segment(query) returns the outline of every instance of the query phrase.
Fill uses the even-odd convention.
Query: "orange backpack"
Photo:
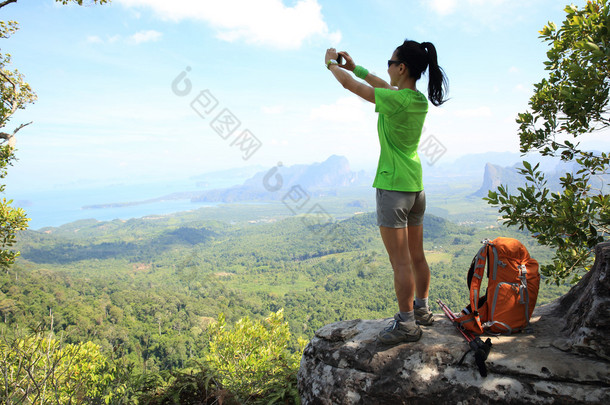
[[[540,277],[538,270],[538,262],[530,256],[526,248],[518,240],[511,238],[499,237],[491,241],[487,240],[483,241],[484,245],[473,260],[468,273],[468,284],[470,291],[470,305],[463,310],[463,315],[456,319],[460,326],[476,334],[481,334],[485,332],[510,334],[521,330],[528,326],[530,318],[535,306],[539,289]],[[486,261],[488,284],[485,295],[481,295],[481,286],[484,275]]]

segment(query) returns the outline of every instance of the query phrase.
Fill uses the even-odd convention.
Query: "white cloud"
[[[299,48],[304,41],[312,37],[321,37],[336,44],[342,39],[339,31],[331,32],[324,21],[320,5],[317,0],[298,0],[294,6],[290,7],[283,4],[282,0],[226,0],[222,1],[212,0],[176,0],[172,1],[162,0],[117,0],[128,7],[149,7],[162,18],[177,21],[187,19],[203,21],[211,25],[216,31],[217,37],[222,40],[232,42],[242,40],[249,44],[264,45],[282,49],[292,49]]]
[[[110,36],[106,36],[106,40],[96,35],[91,35],[86,37],[86,41],[89,43],[99,44],[103,44],[107,43],[109,44],[114,43],[120,40],[121,40],[121,36],[117,34],[116,35]]]
[[[522,84],[517,84],[514,88],[515,91],[519,93],[530,94],[531,90],[531,88]]]
[[[144,31],[140,31],[130,36],[129,41],[133,43],[138,44],[146,42],[151,42],[158,41],[161,37],[163,33],[153,30],[148,30]]]
[[[454,112],[454,115],[458,117],[464,117],[468,118],[479,117],[487,117],[492,116],[492,112],[490,108],[486,106],[476,108],[459,110]]]
[[[511,66],[508,71],[508,72],[512,74],[516,73],[520,73],[521,71],[521,69],[515,66]]]
[[[89,43],[101,43],[105,42],[98,36],[92,35],[91,36],[87,36],[86,41]]]
[[[435,107],[433,107],[430,103],[427,115],[427,117],[435,116],[445,116],[447,113],[447,109],[443,108]]]
[[[505,3],[508,3],[508,0],[467,0],[470,5],[478,6],[489,5],[496,6],[501,5]],[[516,0],[512,0],[513,3]]]
[[[358,98],[358,97],[351,96],[338,99],[334,104],[326,105],[322,105],[311,110],[309,118],[315,121],[319,120],[337,123],[351,123],[363,121],[365,116],[373,116],[373,105]],[[370,106],[367,111],[366,106]]]
[[[509,2],[506,0],[463,0],[459,2],[459,8],[457,0],[427,0],[423,2],[429,6],[434,11],[442,15],[447,15],[459,10],[459,9],[474,10],[484,10],[495,9],[508,3],[514,4],[520,2],[519,0],[513,0]],[[521,3],[525,3],[525,1],[521,0]]]
[[[271,115],[276,115],[284,113],[285,109],[285,105],[275,105],[271,106],[263,106],[262,105],[261,110],[264,114]]]
[[[495,30],[499,30],[500,28],[513,25],[525,15],[533,13],[539,3],[528,0],[459,0],[419,0],[422,4],[433,12],[442,17],[457,17],[463,30],[472,31],[477,31],[483,28]],[[452,19],[447,19],[448,22],[452,23]]]
[[[289,145],[289,142],[285,139],[279,140],[276,138],[272,138],[270,142],[271,145],[278,145],[285,146]]]
[[[512,125],[516,127],[516,123],[515,123],[517,116],[516,112],[515,114],[507,114],[502,122],[507,125]]]
[[[143,31],[140,31],[124,39],[124,42],[137,45],[142,43],[158,41],[161,37],[163,33],[153,30],[147,30]],[[96,35],[87,36],[86,41],[89,43],[103,44],[106,43],[111,44],[123,40],[122,36],[118,34],[111,36],[106,36],[106,40]]]
[[[457,5],[457,0],[432,0],[428,3],[433,10],[442,15],[447,15],[452,13],[455,9]]]

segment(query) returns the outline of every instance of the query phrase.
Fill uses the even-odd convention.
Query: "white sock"
[[[428,297],[424,298],[420,298],[416,297],[415,299],[414,306],[417,308],[424,308],[428,309],[429,308],[428,301]]]
[[[415,322],[414,313],[414,311],[411,311],[407,312],[399,312],[399,315],[403,323],[404,322]]]

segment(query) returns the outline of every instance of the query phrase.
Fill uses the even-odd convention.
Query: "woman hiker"
[[[422,178],[422,168],[417,152],[428,107],[428,99],[416,89],[416,83],[428,68],[428,98],[436,107],[444,103],[447,90],[447,78],[437,62],[436,49],[432,43],[406,40],[396,48],[388,62],[389,83],[370,73],[361,66],[357,66],[347,52],[337,52],[333,47],[326,50],[325,61],[327,67],[344,88],[374,104],[378,117],[378,133],[381,149],[376,175],[373,185],[376,189],[377,223],[394,272],[394,284],[399,310],[390,325],[379,333],[378,338],[383,344],[418,341],[423,333],[419,325],[431,325],[434,317],[428,306],[430,272],[423,249],[423,220],[426,202]],[[358,78],[365,80],[367,84],[354,79],[347,71],[353,72]],[[337,61],[340,56],[346,60],[342,65]]]

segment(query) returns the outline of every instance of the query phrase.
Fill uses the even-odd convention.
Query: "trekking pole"
[[[470,348],[462,357],[457,364],[461,365],[467,354],[471,351],[473,351],[476,364],[482,377],[487,377],[487,369],[485,363],[492,346],[491,340],[489,338],[484,342],[478,337],[476,337],[471,333],[462,329],[460,325],[456,321],[457,317],[439,298],[437,302],[447,317],[466,340]]]
[[[463,336],[467,341],[469,343],[474,340],[474,337],[469,332],[465,331],[455,322],[457,318],[449,308],[439,299],[438,298],[437,302],[449,320],[453,323],[456,328]]]
[[[491,349],[492,345],[490,338],[487,338],[484,343],[479,337],[475,337],[477,338],[468,344],[474,352],[475,363],[477,364],[480,373],[482,377],[487,377],[487,370],[485,362],[488,356]]]

